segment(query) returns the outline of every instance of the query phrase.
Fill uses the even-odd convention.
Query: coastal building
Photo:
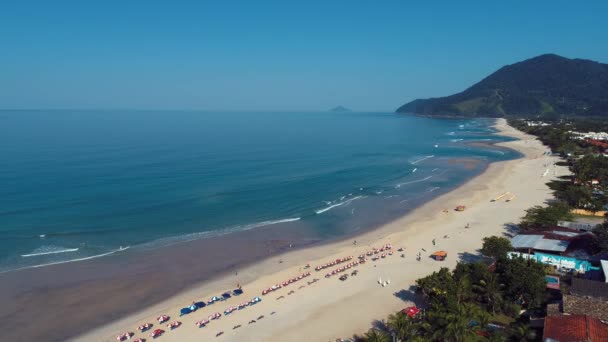
[[[562,315],[558,316],[547,316],[544,323],[543,342],[549,342],[584,341],[608,341],[608,326],[598,319],[585,315]]]
[[[608,133],[604,132],[583,132],[569,131],[569,132],[574,139],[583,140],[588,140],[586,139],[604,141],[608,140]]]
[[[526,120],[526,125],[530,127],[545,126],[550,126],[551,124],[542,121],[538,121]]]
[[[570,244],[568,239],[559,240],[561,239],[553,239],[545,237],[545,234],[518,234],[512,238],[511,243],[512,247],[517,251],[527,252],[529,253],[535,251],[542,251],[561,254],[565,252]]]
[[[601,300],[594,298],[590,298],[566,294],[563,296],[562,303],[563,313],[573,315],[588,315],[608,322],[608,301]]]
[[[581,273],[586,273],[586,272],[599,269],[600,268],[595,267],[588,261],[575,258],[558,255],[537,252],[533,254],[514,252],[508,252],[507,255],[510,258],[523,257],[521,258],[535,260],[541,263],[553,266],[558,270],[569,271],[575,271]]]
[[[608,283],[608,260],[601,260],[600,262],[602,270],[603,270],[604,280],[605,283]]]
[[[572,285],[569,290],[570,294],[581,297],[592,298],[597,300],[602,301],[608,302],[608,283],[601,281],[596,281],[587,279],[577,278],[572,278]]]
[[[557,221],[557,224],[559,227],[566,228],[573,230],[576,230],[584,232],[589,232],[595,229],[598,225],[597,223],[581,222],[561,221]]]

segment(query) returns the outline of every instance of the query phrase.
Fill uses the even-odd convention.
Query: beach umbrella
[[[192,310],[191,309],[186,307],[187,308],[182,308],[180,311],[180,316],[188,314],[192,312]]]
[[[402,310],[402,313],[408,315],[408,316],[413,318],[415,316],[419,313],[420,309],[419,309],[415,306],[410,306],[412,307],[408,307]]]
[[[202,308],[206,306],[206,304],[204,302],[200,301],[195,303],[194,303],[198,308]]]
[[[241,289],[235,289],[233,292],[234,295],[237,296],[243,294],[243,290]]]
[[[222,297],[225,299],[231,298],[231,297],[230,293],[226,292],[222,294]]]

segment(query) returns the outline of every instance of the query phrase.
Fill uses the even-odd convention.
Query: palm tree
[[[480,294],[481,300],[489,307],[494,315],[496,313],[496,309],[502,304],[502,299],[503,299],[501,291],[502,289],[502,284],[500,284],[497,275],[493,273],[489,273],[484,280],[480,280],[479,284],[475,285],[474,288]]]
[[[513,337],[517,340],[515,341],[524,342],[534,340],[536,336],[536,333],[528,324],[522,323],[514,327],[512,330]]]
[[[464,304],[445,311],[441,310],[436,311],[431,315],[430,319],[433,320],[433,331],[431,336],[433,340],[449,341],[453,341],[457,342],[474,340],[476,336],[475,331],[479,328],[472,324],[472,321],[478,317],[479,308],[477,306],[470,304]]]
[[[465,275],[456,283],[455,292],[456,299],[458,304],[460,304],[470,297],[471,295],[471,290],[472,288],[470,279],[468,275]]]
[[[508,339],[507,338],[502,332],[498,331],[495,331],[491,333],[491,334],[487,339],[486,341],[489,342],[507,342]]]
[[[364,334],[363,341],[370,342],[391,342],[391,340],[390,336],[383,332],[373,328],[371,328]]]
[[[413,325],[413,321],[403,313],[399,312],[395,314],[391,314],[388,318],[387,326],[388,326],[390,330],[396,334],[397,339],[401,340],[405,340],[412,335]]]

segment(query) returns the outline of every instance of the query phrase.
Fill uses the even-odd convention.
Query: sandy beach
[[[237,270],[233,273],[176,294],[171,298],[107,325],[95,329],[74,339],[80,341],[115,341],[117,333],[134,332],[133,338],[149,338],[146,333],[138,332],[137,327],[144,323],[154,323],[154,328],[161,328],[167,331],[158,341],[193,341],[202,340],[235,341],[272,341],[301,340],[328,341],[363,333],[377,320],[381,320],[391,313],[409,305],[416,300],[413,290],[415,280],[442,267],[453,267],[460,260],[468,261],[477,259],[483,237],[504,234],[525,214],[525,209],[535,205],[540,205],[552,197],[546,183],[554,177],[569,173],[566,168],[553,165],[558,158],[544,154],[549,150],[538,141],[508,126],[505,120],[499,119],[496,126],[500,134],[520,139],[500,145],[520,151],[524,155],[521,159],[491,164],[486,171],[460,187],[429,202],[405,216],[374,230],[356,237],[357,244],[347,241],[302,249],[276,256]],[[347,271],[358,270],[358,275],[349,277],[346,281],[340,281],[337,275],[325,279],[326,270],[316,272],[312,269],[304,270],[306,263],[314,267],[345,256],[356,256],[388,243],[394,246],[394,255],[374,261],[370,260]],[[238,281],[243,288],[245,294],[206,307],[179,318],[179,309],[195,301],[206,300],[236,287]],[[195,322],[255,297],[262,296],[262,302],[213,321],[203,328],[196,327]],[[262,290],[305,272],[311,271],[311,276],[264,296]],[[183,325],[172,331],[166,328],[166,324],[159,325],[154,319],[161,314],[170,315],[170,321],[179,320]],[[449,253],[446,261],[440,262],[429,258],[429,254],[441,249]],[[506,191],[516,195],[512,201],[490,201]],[[391,282],[385,288],[378,284],[378,278]],[[457,205],[467,206],[462,213],[454,210]],[[420,251],[423,256],[419,262],[415,257]],[[405,248],[402,258],[398,248]],[[320,280],[309,285],[315,277]]]

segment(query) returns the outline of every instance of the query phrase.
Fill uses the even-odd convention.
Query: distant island
[[[608,116],[608,64],[581,59],[571,59],[553,54],[545,54],[513,64],[505,66],[462,92],[450,96],[426,99],[418,99],[404,105],[397,109],[397,113],[410,113],[433,116],[498,117],[511,116]]]
[[[332,112],[348,112],[352,111],[350,109],[340,105],[340,106],[335,107],[329,110]]]

